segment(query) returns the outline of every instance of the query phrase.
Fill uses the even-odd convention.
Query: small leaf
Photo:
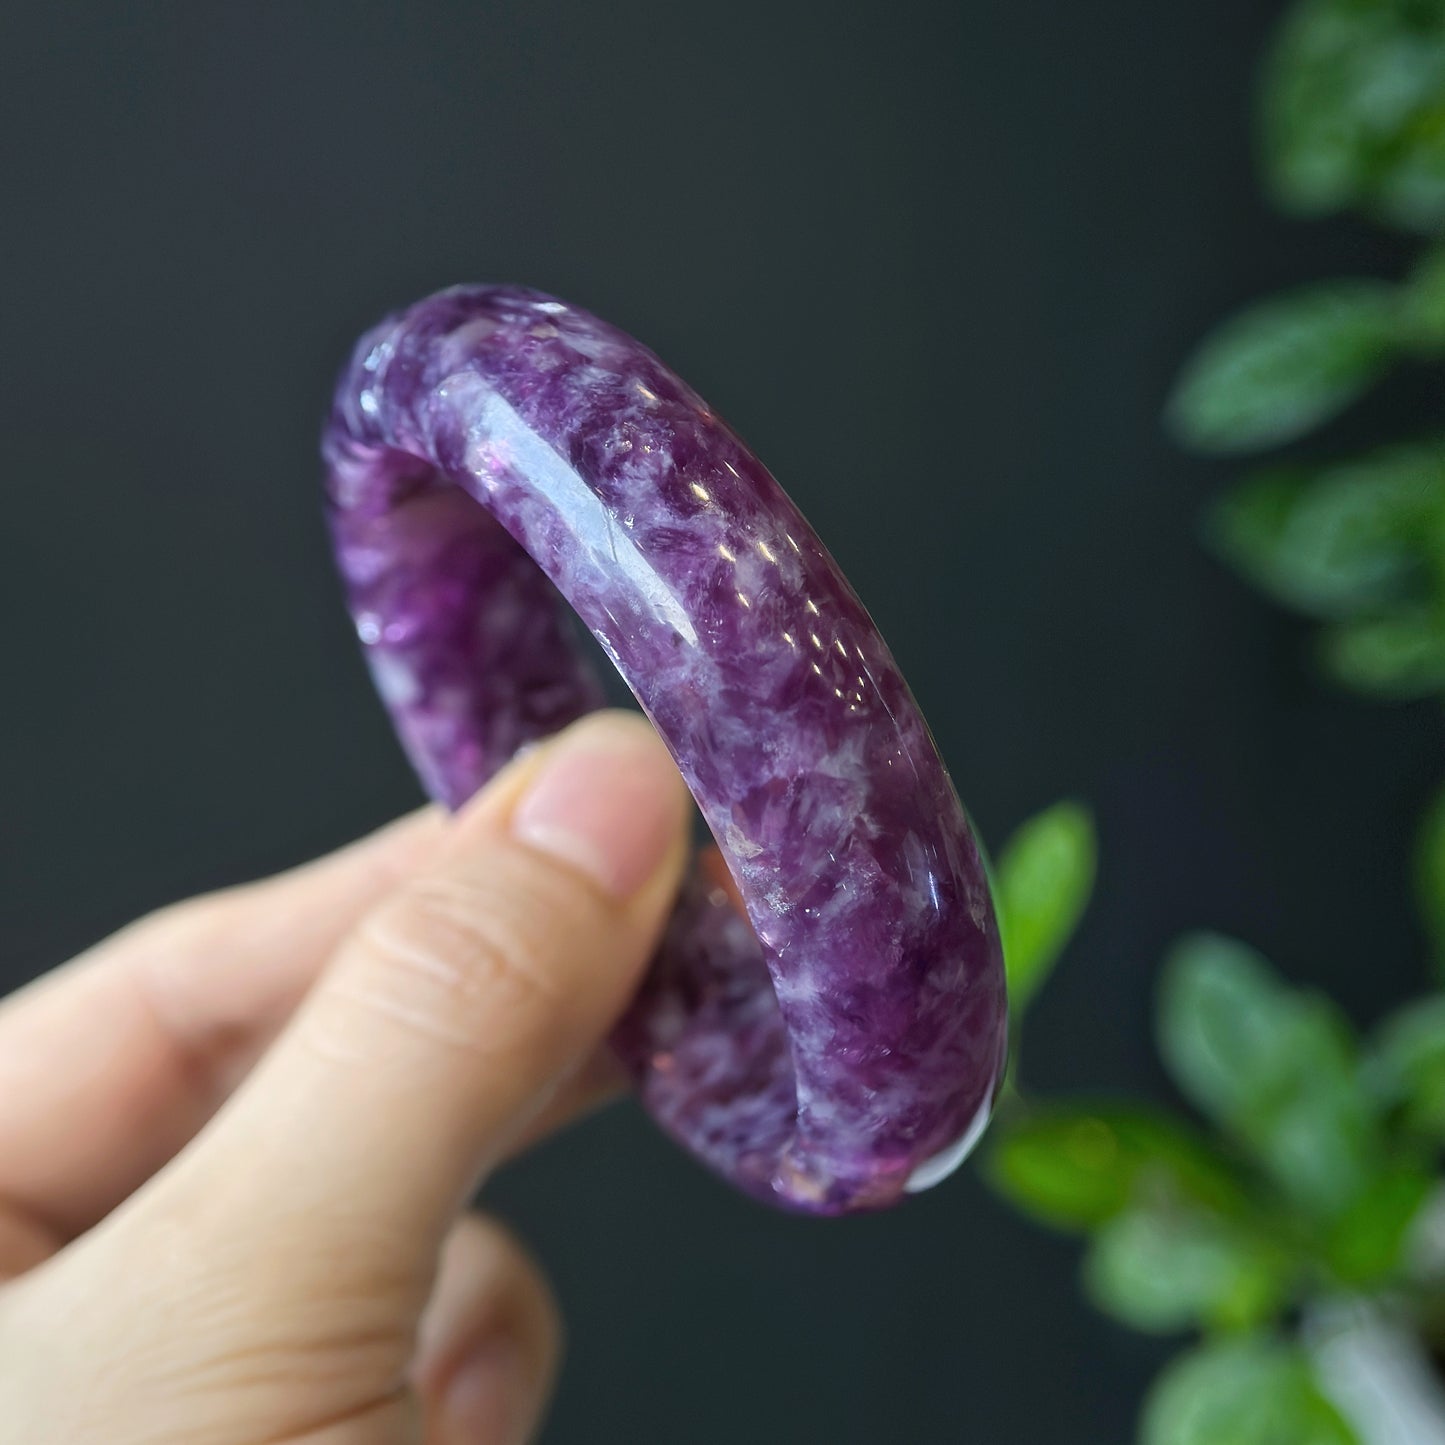
[[[1261,1102],[1277,1092],[1291,1063],[1279,1046],[1290,1043],[1295,1022],[1283,987],[1263,957],[1245,945],[1216,934],[1195,934],[1178,942],[1165,962],[1159,1019],[1161,1052],[1177,1083],[1198,1107],[1224,1124],[1248,1117]]]
[[[1445,351],[1445,245],[1437,244],[1426,251],[1412,270],[1400,294],[1400,306],[1402,330],[1410,347],[1430,357]]]
[[[1146,1401],[1141,1428],[1141,1445],[1359,1445],[1358,1436],[1321,1391],[1307,1360],[1299,1350],[1266,1336],[1214,1340],[1174,1360],[1155,1382]]]
[[[1231,1172],[1198,1134],[1164,1114],[1135,1106],[1053,1107],[1032,1111],[1004,1126],[987,1158],[986,1172],[992,1185],[1024,1212],[1046,1224],[1066,1230],[1089,1230],[1118,1215],[1135,1201],[1188,1199],[1221,1213],[1233,1213],[1242,1207],[1242,1196]]]
[[[1427,1171],[1400,1165],[1378,1176],[1338,1221],[1326,1244],[1326,1257],[1339,1281],[1358,1288],[1377,1288],[1391,1280],[1398,1271],[1412,1225],[1432,1191],[1435,1181]]]
[[[1290,1286],[1289,1262],[1276,1248],[1237,1225],[1191,1207],[1144,1208],[1128,1210],[1103,1226],[1094,1239],[1084,1265],[1085,1287],[1098,1307],[1127,1325],[1144,1332],[1173,1332],[1198,1324],[1222,1328],[1252,1327],[1267,1321],[1283,1304]]]
[[[1416,113],[1387,156],[1374,191],[1371,208],[1379,218],[1415,231],[1435,231],[1445,219],[1445,105],[1437,104]],[[1440,90],[1445,90],[1445,75],[1440,78]]]
[[[996,871],[996,886],[1011,1006],[1017,1018],[1045,980],[1077,924],[1089,900],[1095,876],[1097,844],[1092,820],[1087,810],[1075,802],[1061,802],[1026,822],[1014,833],[1002,853]]]
[[[1389,1017],[1377,1031],[1367,1063],[1366,1078],[1383,1107],[1400,1109],[1406,1129],[1428,1140],[1445,1142],[1445,994],[1434,994],[1412,1003]]]
[[[1208,527],[1209,540],[1224,558],[1283,604],[1320,617],[1347,617],[1362,609],[1384,607],[1427,594],[1445,523],[1445,448],[1433,443],[1387,448],[1310,475],[1297,469],[1265,473],[1235,488],[1216,506]]]
[[[1208,452],[1243,452],[1279,444],[1302,435],[1343,410],[1380,376],[1396,353],[1394,288],[1386,283],[1367,280],[1340,280],[1313,285],[1262,301],[1231,318],[1207,336],[1185,366],[1169,403],[1169,420],[1184,444]]]
[[[1328,674],[1346,686],[1366,694],[1398,700],[1418,698],[1445,691],[1445,619],[1433,610],[1415,609],[1375,619],[1339,625],[1326,632],[1320,642],[1322,664]]]
[[[1345,1025],[1325,999],[1286,988],[1258,954],[1237,942],[1214,935],[1198,935],[1178,943],[1165,965],[1159,1013],[1160,1049],[1181,1090],[1254,1155],[1255,1161],[1298,1206],[1331,1219],[1361,1194],[1377,1163],[1377,1141],[1368,1102],[1358,1080],[1354,1046]]]
[[[1440,789],[1426,813],[1417,836],[1413,860],[1413,879],[1417,906],[1432,941],[1437,969],[1445,975],[1445,789]]]
[[[1224,494],[1207,515],[1204,535],[1215,552],[1255,584],[1271,592],[1289,605],[1296,605],[1294,580],[1285,559],[1289,556],[1288,531],[1294,512],[1311,479],[1311,473],[1299,467],[1280,468],[1254,474]]]

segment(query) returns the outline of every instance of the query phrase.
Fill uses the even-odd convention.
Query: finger
[[[505,1149],[502,1158],[506,1159],[522,1152],[576,1120],[597,1110],[627,1091],[629,1084],[628,1074],[606,1044],[598,1047],[582,1066],[562,1083]]]
[[[447,829],[440,811],[427,808],[329,857],[268,880],[189,901],[143,919],[0,1004],[0,1208],[39,1222],[62,1242],[84,1230],[164,1163],[195,1133],[293,1009],[340,938],[377,895],[436,851]]]
[[[686,858],[687,794],[661,742],[640,718],[605,713],[585,719],[508,770],[462,815],[443,858],[398,888],[359,923],[277,1043],[210,1127],[155,1185],[219,1228],[268,1233],[279,1288],[332,1290],[374,1280],[379,1249],[396,1276],[395,1240],[409,1242],[413,1284],[426,1279],[445,1228],[481,1174],[511,1146],[563,1081],[592,1053],[632,992],[659,933]]]
[[[746,907],[739,887],[719,849],[714,843],[703,847],[698,856],[698,871],[707,882],[724,893],[740,916],[747,918]]]
[[[15,1211],[0,1210],[0,1284],[12,1279],[36,1266],[55,1252],[65,1241],[57,1236],[51,1227]]]
[[[517,1445],[533,1437],[555,1378],[561,1342],[560,1316],[546,1281],[524,1248],[497,1222],[469,1213],[455,1225],[443,1248],[437,1281],[421,1322],[411,1380],[422,1401],[428,1445]]]

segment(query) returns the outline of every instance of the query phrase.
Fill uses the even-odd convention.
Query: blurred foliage
[[[1091,814],[1080,805],[1066,800],[1027,821],[1008,841],[996,865],[994,880],[1007,969],[1009,996],[1015,1011],[1022,1011],[1044,981],[1078,922],[1094,885],[1097,847]]]
[[[1282,209],[1304,216],[1318,216],[1345,209],[1358,210],[1384,223],[1427,232],[1445,226],[1445,4],[1440,0],[1306,0],[1289,11],[1266,65],[1261,92],[1261,156],[1267,187]]]
[[[1378,1107],[1397,1112],[1401,1126],[1419,1138],[1423,1144],[1445,1145],[1445,994],[1431,994],[1398,1010],[1380,1026],[1364,1079]]]
[[[1216,552],[1283,604],[1327,624],[1318,651],[1327,674],[1357,691],[1395,699],[1445,693],[1445,437],[1386,445],[1355,457],[1293,462],[1248,477],[1218,503],[1206,526]],[[1305,0],[1290,10],[1264,71],[1261,109],[1262,155],[1268,188],[1283,207],[1303,216],[1346,210],[1428,237],[1445,233],[1445,0]],[[1183,368],[1167,407],[1167,422],[1184,446],[1207,453],[1239,455],[1296,442],[1338,415],[1401,363],[1445,359],[1445,241],[1428,241],[1402,279],[1340,278],[1312,283],[1250,304],[1207,334]]]
[[[1162,1057],[1181,1090],[1299,1211],[1324,1219],[1335,1218],[1358,1198],[1378,1166],[1379,1145],[1367,1099],[1359,1087],[1357,1049],[1346,1024],[1324,998],[1285,987],[1261,957],[1230,939],[1203,935],[1181,941],[1165,965],[1159,1012],[1159,1045]]]
[[[1016,1091],[1002,1110],[983,1167],[991,1185],[1022,1212],[1049,1227],[1086,1236],[1083,1287],[1099,1309],[1124,1324],[1147,1333],[1202,1332],[1207,1342],[1161,1375],[1146,1409],[1142,1440],[1234,1445],[1241,1442],[1354,1441],[1287,1331],[1309,1299],[1347,1292],[1389,1299],[1412,1292],[1410,1233],[1436,1190],[1445,1139],[1445,994],[1429,994],[1392,1014],[1363,1040],[1323,994],[1286,983],[1259,953],[1232,939],[1204,932],[1181,939],[1164,959],[1158,995],[1157,1038],[1161,1059],[1201,1124],[1152,1106],[1119,1100],[1042,1101]],[[1014,1003],[1016,1022],[1083,912],[1096,851],[1083,810],[1065,803],[1024,824],[1003,854],[998,891],[1004,937],[1047,940],[1028,952]],[[1421,837],[1415,869],[1426,916],[1445,918],[1445,876],[1440,869],[1442,797]],[[1053,867],[1009,863],[1058,850]],[[1018,917],[1049,921],[1049,927],[1018,931]]]
[[[1112,1221],[1137,1202],[1198,1205],[1224,1213],[1237,1213],[1244,1198],[1231,1167],[1218,1157],[1202,1134],[1166,1113],[1141,1106],[1106,1102],[1093,1105],[1035,1106],[1017,1114],[1000,1133],[987,1165],[992,1182],[1024,1211],[1047,1224],[1066,1229],[1089,1230]]]
[[[1146,1407],[1141,1438],[1144,1445],[1288,1445],[1353,1445],[1358,1437],[1321,1392],[1305,1356],[1291,1345],[1266,1335],[1212,1341],[1180,1357],[1162,1375]]]
[[[1427,811],[1419,832],[1415,856],[1414,883],[1417,906],[1430,934],[1437,974],[1445,975],[1445,788]]]
[[[1259,953],[1232,939],[1203,932],[1178,941],[1162,965],[1156,1025],[1160,1057],[1199,1122],[1129,1101],[1041,1101],[1016,1088],[1001,1111],[984,1169],[997,1192],[1042,1224],[1084,1236],[1083,1286],[1102,1312],[1141,1332],[1200,1335],[1158,1378],[1142,1413],[1142,1445],[1350,1445],[1358,1440],[1293,1331],[1312,1300],[1348,1295],[1413,1310],[1422,1331],[1445,1317],[1439,1277],[1419,1277],[1412,1233],[1440,1189],[1445,1137],[1445,993],[1428,994],[1402,1007],[1364,1036],[1319,992],[1287,983]],[[1183,445],[1213,455],[1239,455],[1294,443],[1337,416],[1401,364],[1445,359],[1445,242],[1428,239],[1445,231],[1445,0],[1300,0],[1286,15],[1261,77],[1261,156],[1268,190],[1283,209],[1307,217],[1348,210],[1425,237],[1421,254],[1400,281],[1348,277],[1304,285],[1246,307],[1207,335],[1181,371],[1165,419]],[[1318,657],[1328,676],[1358,691],[1394,700],[1445,694],[1445,435],[1386,442],[1355,456],[1279,460],[1235,484],[1208,513],[1204,537],[1213,551],[1274,600],[1320,624]],[[1023,825],[1002,854],[996,883],[1016,1028],[1077,926],[1093,885],[1097,846],[1088,812],[1064,802]],[[1445,789],[1427,811],[1413,855],[1414,894],[1437,974],[1445,973]]]
[[[1242,1328],[1269,1319],[1288,1295],[1290,1286],[1290,1261],[1287,1255],[1248,1229],[1201,1210],[1150,1207],[1127,1210],[1096,1233],[1084,1262],[1084,1283],[1092,1299],[1105,1312],[1139,1331],[1169,1333],[1199,1325],[1216,1328]]]
[[[1247,477],[1219,501],[1206,522],[1206,537],[1217,553],[1284,605],[1327,624],[1318,649],[1326,673],[1355,690],[1394,699],[1445,693],[1445,436],[1384,445],[1356,457],[1290,461]],[[1266,74],[1266,149],[1274,189],[1297,210],[1320,211],[1350,206],[1425,230],[1445,230],[1445,5],[1331,0],[1297,7]],[[1211,454],[1244,454],[1295,442],[1339,414],[1402,361],[1445,359],[1445,242],[1428,245],[1402,281],[1344,278],[1314,283],[1249,305],[1213,330],[1185,363],[1167,406],[1166,420],[1183,445]]]
[[[1225,453],[1251,451],[1294,439],[1339,413],[1372,385],[1395,358],[1398,343],[1394,289],[1385,283],[1367,280],[1335,280],[1314,285],[1259,302],[1230,318],[1208,336],[1189,362],[1171,398],[1168,417],[1177,433],[1197,449]]]
[[[1351,459],[1314,466],[1295,465],[1261,472],[1239,484],[1213,508],[1205,532],[1215,551],[1280,603],[1327,623],[1319,651],[1326,670],[1341,682],[1362,691],[1403,698],[1445,691],[1445,439],[1390,445]]]

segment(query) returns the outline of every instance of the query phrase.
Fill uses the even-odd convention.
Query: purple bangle
[[[708,406],[643,346],[587,312],[527,288],[465,285],[429,297],[366,334],[341,377],[323,440],[331,523],[356,625],[381,696],[430,795],[455,809],[522,746],[602,704],[601,688],[573,630],[572,608],[595,636],[671,750],[738,886],[751,928],[722,890],[696,877],[685,888],[649,977],[612,1039],[656,1121],[696,1156],[749,1194],[786,1208],[825,1215],[885,1206],[944,1177],[962,1160],[985,1125],[1006,1058],[1006,1004],[1000,942],[979,847],[917,706],[866,611],[810,528],[767,470]]]

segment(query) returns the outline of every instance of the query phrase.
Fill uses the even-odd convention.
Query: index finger
[[[427,808],[319,861],[267,880],[177,905],[132,925],[0,1003],[0,1207],[15,1253],[22,1232],[32,1251],[43,1238],[58,1244],[84,1231],[164,1164],[201,1127],[297,1005],[337,942],[374,898],[439,850],[447,827],[440,811]]]

